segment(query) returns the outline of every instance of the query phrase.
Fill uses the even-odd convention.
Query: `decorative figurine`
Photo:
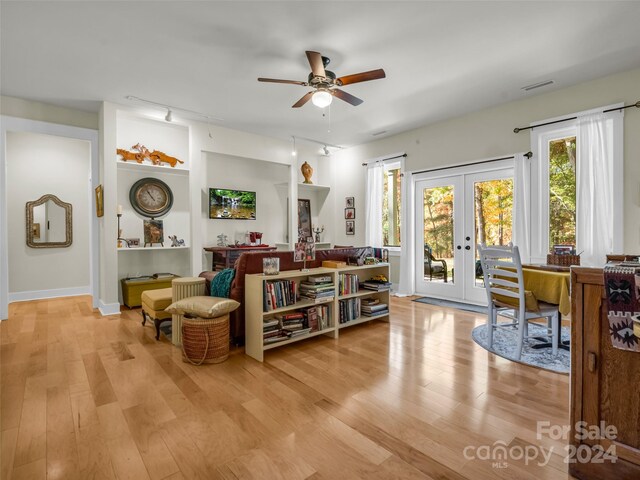
[[[223,234],[221,234],[217,236],[218,242],[217,241],[217,246],[226,247],[228,243],[228,239],[227,235]]]
[[[130,148],[135,151],[129,151],[122,149],[117,149],[117,154],[121,155],[124,162],[132,160],[142,164],[145,160],[149,160],[154,165],[159,165],[164,162],[169,164],[171,167],[175,167],[179,163],[183,164],[184,162],[174,157],[168,155],[163,152],[157,150],[151,151],[143,145],[138,143]]]
[[[317,227],[313,228],[313,232],[315,233],[315,242],[320,242],[320,234],[324,232],[324,224],[323,226],[319,228]]]
[[[177,239],[177,236],[175,235],[171,236],[170,234],[168,237],[171,241],[171,247],[176,247],[185,246],[185,242],[184,239]]]
[[[313,173],[313,168],[305,161],[301,167],[301,171],[303,176],[304,176],[305,180],[303,183],[308,184],[313,184],[312,180],[311,182],[311,177]]]

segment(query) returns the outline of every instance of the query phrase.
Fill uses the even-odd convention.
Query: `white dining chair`
[[[534,338],[548,337],[552,345],[552,354],[557,354],[559,340],[558,336],[560,329],[558,328],[559,314],[557,306],[538,301],[538,311],[526,309],[526,294],[524,286],[523,270],[518,247],[511,244],[507,246],[488,246],[484,245],[478,245],[488,302],[488,311],[487,334],[489,348],[493,348],[493,334],[495,329],[500,328],[517,329],[517,361],[521,358],[524,340],[535,336],[528,336],[528,321],[543,318],[547,318],[546,335],[537,333]],[[499,316],[511,319],[510,323],[498,323]]]

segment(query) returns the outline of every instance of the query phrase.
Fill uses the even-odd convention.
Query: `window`
[[[384,165],[383,184],[382,228],[383,242],[384,247],[401,247],[400,229],[401,225],[401,188],[402,182],[401,165],[397,162]]]
[[[551,250],[554,245],[570,245],[575,247],[576,243],[576,137],[574,136],[549,141],[548,145],[549,151],[549,244]]]

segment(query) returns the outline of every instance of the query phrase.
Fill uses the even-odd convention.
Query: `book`
[[[367,312],[363,311],[362,314],[364,316],[370,317],[381,316],[389,313],[389,309],[385,309],[383,310],[372,312]]]
[[[280,325],[278,319],[274,318],[272,319],[264,319],[263,322],[263,328],[265,329],[271,327]]]
[[[308,282],[311,283],[331,283],[332,281],[332,276],[330,275],[320,275],[318,276],[309,276],[308,278]],[[302,282],[303,284],[306,282]]]
[[[366,306],[378,305],[380,302],[380,300],[376,298],[365,298],[361,300],[361,302],[363,307]]]
[[[388,308],[387,304],[379,304],[375,305],[362,305],[360,309],[364,312],[376,312],[382,310],[388,309]]]
[[[274,337],[266,338],[263,339],[263,344],[269,344],[279,342],[285,340],[287,340],[289,337],[285,335],[283,336],[278,336]]]
[[[309,328],[305,328],[298,330],[290,333],[291,337],[295,337],[310,333],[311,329]]]

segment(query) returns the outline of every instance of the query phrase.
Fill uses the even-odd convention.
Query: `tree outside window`
[[[383,243],[384,247],[401,247],[401,241],[400,233],[401,223],[401,191],[402,179],[400,165],[396,164],[385,166],[383,182],[383,196],[382,219]]]

